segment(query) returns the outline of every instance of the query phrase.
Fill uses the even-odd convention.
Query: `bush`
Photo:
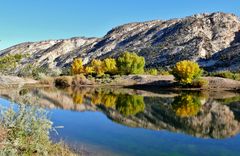
[[[71,75],[71,68],[67,67],[63,67],[61,72],[60,76],[66,76]]]
[[[191,87],[198,88],[202,88],[207,87],[209,83],[208,82],[207,80],[203,79],[199,78],[201,79],[196,79],[192,81],[191,86]]]
[[[83,85],[87,85],[93,83],[91,82],[82,74],[79,75],[77,75],[73,77],[72,82],[73,86]]]
[[[53,144],[50,138],[50,132],[52,129],[52,123],[47,117],[46,111],[40,108],[30,106],[20,105],[17,109],[7,108],[1,109],[0,119],[0,123],[3,129],[7,130],[4,138],[1,143],[0,155],[40,155],[59,155],[62,151],[64,155],[76,155],[72,153],[67,149],[63,149],[60,144]]]
[[[155,76],[158,75],[158,70],[154,68],[148,70],[147,69],[146,74],[155,75]]]
[[[144,73],[145,60],[144,57],[139,56],[135,53],[126,52],[122,54],[117,60],[117,66],[120,73],[120,74],[124,75],[133,74],[140,74]]]
[[[19,71],[18,76],[23,77],[29,77],[33,78],[37,80],[40,80],[41,79],[47,75],[53,76],[54,75],[58,75],[57,73],[55,74],[56,73],[51,70],[51,69],[43,67],[38,67],[31,64],[29,64],[27,65],[20,70],[22,71]]]
[[[219,71],[221,72],[216,72],[208,74],[211,76],[215,76],[218,77],[227,78],[240,81],[240,73],[235,73],[228,71]]]
[[[20,63],[23,58],[27,57],[27,55],[17,54],[11,54],[1,57],[0,58],[0,73],[7,74],[12,74],[12,72],[13,72],[17,69],[15,69]]]
[[[171,75],[171,71],[169,69],[165,68],[158,68],[158,74],[161,75]]]
[[[178,62],[174,67],[173,66],[172,73],[177,81],[184,85],[189,84],[191,84],[193,80],[199,78],[201,76],[202,72],[202,71],[197,63],[187,60],[186,60]]]
[[[69,87],[71,86],[73,82],[72,77],[66,76],[62,76],[57,78],[54,80],[54,82],[55,86],[60,88],[64,88]]]

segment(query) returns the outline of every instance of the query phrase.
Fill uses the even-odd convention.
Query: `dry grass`
[[[0,128],[0,150],[4,148],[4,143],[3,143],[7,136],[7,130],[1,127]]]
[[[39,81],[40,84],[45,85],[54,86],[54,78],[52,77],[46,77],[42,79]]]
[[[72,80],[72,84],[73,86],[86,85],[93,85],[94,84],[93,81],[89,80],[83,75],[79,74],[81,75],[78,75],[74,76]]]

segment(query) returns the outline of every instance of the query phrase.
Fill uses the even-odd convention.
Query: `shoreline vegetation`
[[[29,156],[36,155],[34,156],[47,155],[72,156],[79,155],[74,152],[63,142],[53,142],[50,137],[50,133],[56,131],[53,125],[48,116],[48,112],[44,109],[32,104],[32,102],[37,103],[37,99],[35,100],[29,97],[24,97],[24,103],[19,103],[16,105],[13,103],[6,106],[1,105],[0,118],[0,155],[22,155]]]
[[[26,69],[21,71],[16,76],[14,69],[16,68],[23,58],[28,57],[28,55],[21,55],[19,54],[6,56],[0,59],[1,66],[0,67],[0,73],[8,76],[0,76],[0,88],[4,88],[4,86],[43,86],[43,85],[60,87],[61,88],[73,86],[75,87],[82,86],[118,86],[134,88],[134,87],[139,88],[153,87],[161,89],[186,90],[240,90],[240,73],[233,73],[229,71],[209,72],[205,71],[199,67],[199,65],[193,61],[185,60],[179,62],[174,66],[169,69],[159,68],[145,68],[145,58],[134,53],[128,52],[124,52],[117,58],[108,58],[101,60],[94,59],[88,64],[83,64],[82,58],[75,58],[69,68],[63,68],[61,74],[57,74],[47,69],[40,67],[33,67],[27,66]]]
[[[85,86],[100,87],[98,86],[109,87],[116,86],[124,88],[129,88],[145,90],[157,89],[158,90],[240,90],[240,74],[227,71],[215,73],[208,73],[199,67],[199,65],[193,61],[185,60],[179,62],[168,70],[159,68],[145,68],[145,58],[136,54],[137,53],[124,52],[117,58],[107,58],[103,60],[94,59],[88,64],[84,65],[81,58],[75,58],[69,69],[64,69],[61,74],[57,74],[45,68],[28,66],[17,75],[15,73],[16,68],[20,63],[22,58],[28,57],[19,55],[0,58],[0,73],[3,73],[0,77],[0,88],[7,88],[14,87],[20,88],[28,86],[29,87],[54,86],[58,88],[78,87]],[[27,105],[23,105],[19,104],[18,112],[11,108],[1,112],[0,125],[0,154],[17,155],[71,155],[75,155],[66,145],[59,143],[53,143],[49,137],[49,133],[52,128],[52,124],[45,115],[45,113],[41,114],[41,109],[35,109]],[[118,109],[124,111],[123,107]],[[127,102],[123,101],[122,105]],[[141,101],[141,99],[137,99],[137,101]],[[36,140],[32,138],[37,138]]]

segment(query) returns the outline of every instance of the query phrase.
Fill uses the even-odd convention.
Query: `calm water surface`
[[[144,91],[115,88],[84,88],[60,90],[48,88],[42,89],[0,90],[0,104],[7,105],[13,100],[17,103],[30,103],[37,100],[39,105],[49,110],[49,117],[55,126],[63,126],[63,128],[57,128],[58,134],[52,133],[53,140],[63,140],[72,147],[81,150],[84,155],[97,155],[101,156],[110,155],[143,156],[147,155],[160,156],[164,155],[177,156],[200,156],[204,155],[215,156],[235,156],[240,154],[240,94],[231,92],[170,92],[166,91],[157,93]]]

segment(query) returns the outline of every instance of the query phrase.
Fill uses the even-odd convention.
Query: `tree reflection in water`
[[[142,92],[138,90],[133,90],[117,88],[70,88],[63,90],[59,90],[52,88],[20,90],[20,92],[16,90],[2,90],[1,94],[8,99],[14,99],[17,103],[31,103],[31,99],[38,99],[40,106],[48,108],[60,108],[69,110],[73,110],[81,112],[86,111],[96,111],[104,113],[109,119],[126,126],[133,127],[138,127],[155,130],[160,130],[164,129],[170,131],[183,133],[197,137],[208,138],[226,138],[237,135],[240,131],[240,111],[239,94],[228,92],[204,92],[190,91],[162,92],[158,94],[147,92]],[[27,102],[22,97],[22,95],[29,97]]]
[[[98,105],[103,105],[107,108],[111,108],[115,109],[121,114],[125,116],[135,115],[140,112],[144,111],[145,105],[143,96],[137,95],[133,95],[121,93],[117,93],[110,91],[103,90],[99,89],[100,90],[90,91],[82,90],[74,91],[72,94],[72,96],[74,103],[79,104],[83,104],[83,103],[87,104]]]
[[[119,95],[118,98],[116,106],[116,109],[122,114],[126,116],[135,115],[140,112],[143,112],[145,107],[144,100],[143,96],[135,95],[129,95],[125,94],[127,95]]]
[[[175,97],[173,103],[172,102],[172,107],[177,116],[182,117],[189,117],[197,115],[197,114],[200,110],[201,106],[201,102],[199,97],[192,94],[182,94],[179,96]]]

